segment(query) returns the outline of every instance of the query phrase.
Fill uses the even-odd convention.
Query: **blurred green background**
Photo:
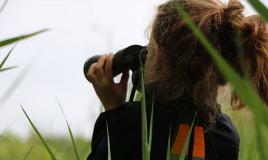
[[[0,140],[0,159],[3,160],[21,160],[25,159],[30,160],[30,159],[35,160],[51,160],[51,159],[48,153],[34,132],[29,138],[26,139],[22,139],[15,135],[11,133],[6,133]],[[50,137],[46,137],[46,139],[50,146],[53,151],[57,157],[58,158],[62,160],[74,160],[75,158],[72,144],[69,138],[62,137],[48,136]],[[76,144],[80,154],[81,159],[86,159],[86,158],[89,153],[91,148],[90,143],[88,140],[80,138],[76,138]]]

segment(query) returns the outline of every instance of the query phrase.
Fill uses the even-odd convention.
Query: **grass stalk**
[[[52,160],[57,160],[56,156],[55,155],[52,151],[43,137],[34,124],[26,112],[21,104],[20,105],[22,110],[26,117],[28,121],[32,127],[34,131],[41,141],[43,145],[49,154]]]
[[[170,142],[171,136],[171,132],[172,122],[170,125],[169,134],[167,147],[167,151],[166,160],[171,160],[171,156],[170,145],[171,145]]]
[[[180,160],[185,160],[187,150],[189,145],[190,139],[192,132],[192,131],[194,124],[196,116],[196,112],[193,120],[188,134],[184,145],[182,151],[181,155],[179,159]]]
[[[4,58],[0,64],[0,69],[1,71],[3,67],[10,55],[16,46],[18,44],[16,43],[11,49],[8,53]]]
[[[267,23],[268,21],[268,10],[265,5],[258,0],[247,0],[251,5],[263,18]]]
[[[21,160],[26,160],[28,158],[34,147],[35,146],[31,146],[30,148],[26,153],[23,159]]]
[[[141,127],[142,133],[142,159],[145,160],[150,160],[150,156],[148,140],[148,134],[147,121],[146,104],[145,88],[144,83],[143,67],[141,59],[141,57],[140,56],[140,61],[141,79],[141,95],[142,93],[141,115],[142,129]]]
[[[153,124],[154,110],[154,101],[155,97],[153,93],[152,106],[151,112],[150,123],[149,138],[149,153],[151,153],[151,149],[152,139],[153,128]]]
[[[27,39],[34,36],[42,33],[48,31],[48,29],[44,29],[42,30],[28,34],[26,34],[19,36],[15,37],[0,41],[0,48],[4,46],[6,46],[13,43],[26,39]]]
[[[76,145],[72,131],[68,121],[67,120],[66,116],[59,101],[57,99],[57,102],[60,108],[63,115],[68,128],[68,130],[71,140],[75,155],[76,160],[80,160],[80,156]]]

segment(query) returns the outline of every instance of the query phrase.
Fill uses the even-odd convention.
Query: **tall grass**
[[[76,143],[74,139],[74,137],[70,126],[68,121],[67,120],[67,119],[61,105],[59,101],[57,99],[57,102],[61,110],[63,115],[68,128],[68,133],[69,131],[70,138],[72,142],[72,145],[73,147],[76,160],[80,160],[80,156],[77,148]]]
[[[23,159],[24,160],[26,160],[32,151],[34,147],[35,146],[31,146],[27,152],[26,153]]]
[[[0,61],[0,73],[16,68],[18,66],[5,67],[5,64],[8,59],[9,58],[17,43],[21,41],[32,37],[42,33],[48,31],[48,29],[44,29],[42,30],[28,34],[25,34],[11,38],[0,41],[0,48],[7,46],[11,44],[16,43],[7,54],[4,58],[4,59]],[[32,67],[31,65],[33,64],[29,64],[29,65],[25,67],[17,77],[0,98],[0,108],[2,108],[5,104],[5,103],[13,93],[23,80],[31,68]]]
[[[11,49],[0,63],[0,72],[2,72],[10,70],[15,68],[18,66],[5,67],[4,69],[4,66],[10,55],[18,42],[32,37],[41,33],[48,31],[48,29],[44,29],[39,31],[28,34],[24,34],[19,36],[7,39],[0,41],[0,48],[9,45],[13,43],[16,43]],[[31,65],[28,65],[17,78],[14,82],[0,99],[1,101],[1,105],[0,107],[2,107],[9,97],[20,83],[27,73],[31,67]],[[22,110],[35,132],[39,138],[52,159],[57,160],[56,156],[54,154],[49,146],[46,141],[36,127],[24,109],[21,104],[21,106]],[[72,143],[74,149],[76,160],[80,160],[80,158],[74,139],[70,126],[62,109],[59,102],[58,103],[64,116],[68,129]],[[0,13],[3,11],[9,0],[5,0],[0,9]],[[32,151],[33,147],[31,147],[27,152],[23,159],[26,159]],[[0,139],[4,136],[5,132],[1,134]]]
[[[7,60],[14,49],[15,48],[17,43],[10,49],[10,50],[6,56],[4,58],[0,64],[0,72],[6,71],[12,69],[17,67],[15,66],[14,66],[3,68]]]
[[[49,154],[52,160],[57,160],[56,156],[55,155],[52,151],[51,149],[44,138],[43,137],[39,131],[36,127],[34,123],[33,123],[31,119],[28,115],[24,109],[22,105],[21,106],[22,110],[30,124],[40,140],[41,140],[42,143]]]
[[[141,57],[139,58],[140,62],[141,78],[141,88],[142,98],[141,103],[142,101],[141,108],[141,118],[142,126],[141,124],[142,144],[142,156],[143,160],[150,160],[150,152],[148,138],[148,131],[147,122],[146,105],[145,89],[144,85],[143,68],[143,64],[141,58]]]
[[[268,11],[265,5],[258,0],[247,0],[251,5],[263,18],[267,23],[268,21]]]
[[[171,137],[171,131],[172,121],[169,128],[169,134],[167,147],[166,160],[171,160],[171,151],[170,147],[171,147],[170,141]]]
[[[229,65],[209,41],[207,38],[196,25],[180,3],[178,1],[174,0],[174,5],[176,5],[177,10],[193,33],[203,46],[207,49],[208,53],[212,58],[222,74],[230,83],[237,94],[239,96],[252,112],[253,122],[249,128],[244,128],[243,125],[244,120],[240,120],[241,123],[236,125],[242,128],[238,128],[241,138],[241,144],[240,159],[244,160],[247,159],[268,159],[266,147],[267,141],[265,134],[267,130],[268,122],[268,114],[265,103],[261,99],[252,87],[248,78],[246,77],[242,77]],[[143,160],[150,160],[150,156],[153,125],[153,107],[152,107],[150,127],[148,135],[145,91],[142,73],[142,78],[141,94],[138,94],[137,99],[141,99],[142,104],[141,108],[142,136],[142,154]],[[51,148],[38,130],[24,109],[22,108],[23,112],[37,135],[52,159],[55,160],[57,159]],[[0,41],[0,48],[19,41],[29,38],[47,30],[42,30],[40,31]],[[259,0],[248,0],[249,3],[256,9],[266,22],[268,22],[268,10]],[[65,116],[65,118],[75,154],[76,160],[80,159],[71,129]],[[2,72],[14,68],[14,66],[8,67],[3,67],[9,57],[14,47],[10,51],[0,63],[0,72]],[[184,159],[185,157],[186,149],[189,144],[190,132],[187,137],[187,141],[184,146],[182,155],[179,159]],[[108,159],[110,160],[112,154],[110,148],[108,125],[107,124],[108,150]],[[170,135],[167,148],[167,155],[166,159],[170,160]],[[23,159],[28,157],[33,148],[30,148]],[[141,70],[143,73],[143,67],[141,64]],[[252,140],[248,143],[246,142],[250,139]],[[1,7],[0,12],[1,13],[3,9]],[[250,133],[251,137],[246,133]],[[6,6],[7,0],[4,3]],[[192,129],[193,123],[191,126],[191,131]]]
[[[0,41],[0,48],[3,47],[4,47],[13,43],[16,43],[11,49],[0,63],[0,72],[6,71],[12,69],[16,67],[17,66],[14,66],[3,68],[5,63],[14,49],[15,47],[18,42],[32,37],[41,33],[48,31],[48,29],[43,29],[45,30],[42,30],[28,34],[24,34],[19,36],[7,39]]]
[[[0,48],[16,42],[24,40],[32,37],[44,32],[48,31],[48,29],[44,29],[42,30],[28,34],[24,34],[19,36],[7,39],[0,41]]]

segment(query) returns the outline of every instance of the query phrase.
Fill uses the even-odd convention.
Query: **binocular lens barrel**
[[[113,76],[115,76],[125,71],[130,69],[133,71],[137,70],[139,68],[140,64],[139,58],[141,57],[143,63],[145,62],[147,53],[148,53],[147,48],[146,46],[134,45],[133,45],[121,50],[114,54],[113,61]],[[87,60],[84,65],[84,74],[86,78],[89,69],[92,64],[97,62],[101,55],[95,55]]]

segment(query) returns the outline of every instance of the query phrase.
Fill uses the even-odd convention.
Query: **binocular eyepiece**
[[[146,60],[146,58],[148,51],[146,46],[135,45],[131,45],[133,46],[130,46],[121,50],[114,54],[112,67],[114,77],[119,74],[122,73],[127,70],[131,70],[134,72],[138,70],[140,66],[140,57],[143,64],[144,64]],[[84,74],[86,78],[88,76],[86,76],[89,69],[92,64],[97,62],[101,55],[95,55],[87,60],[84,65]]]

